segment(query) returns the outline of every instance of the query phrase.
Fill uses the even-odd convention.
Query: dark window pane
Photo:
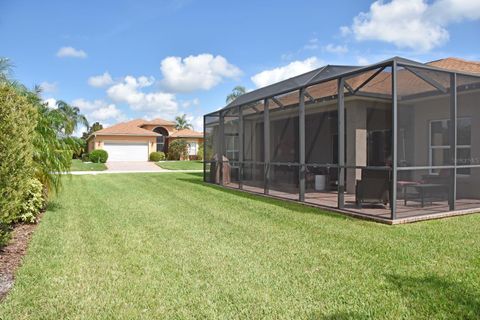
[[[449,144],[449,127],[450,121],[444,120],[440,120],[442,121],[432,121],[430,125],[431,127],[431,145],[434,146],[448,146]]]
[[[457,144],[460,145],[470,145],[471,143],[471,118],[461,118],[457,120]]]

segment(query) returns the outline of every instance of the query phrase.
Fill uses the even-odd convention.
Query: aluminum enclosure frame
[[[345,97],[344,90],[351,94],[351,90],[347,86],[346,79],[367,72],[379,69],[374,75],[368,78],[356,91],[365,85],[386,68],[391,67],[391,100],[392,106],[391,129],[392,136],[391,143],[392,163],[390,167],[381,168],[364,166],[365,169],[382,170],[387,170],[391,172],[390,190],[390,220],[395,221],[397,217],[397,189],[398,173],[403,171],[441,169],[451,170],[451,180],[449,186],[448,202],[450,211],[456,210],[457,168],[480,168],[480,164],[459,165],[457,159],[457,117],[458,113],[457,98],[457,76],[464,76],[480,78],[479,74],[453,71],[427,65],[398,57],[396,57],[365,67],[346,67],[336,74],[328,74],[323,77],[319,77],[329,66],[323,67],[303,75],[286,80],[288,84],[284,88],[279,83],[245,94],[240,103],[235,101],[220,110],[204,115],[204,155],[207,149],[207,132],[206,127],[212,124],[206,120],[210,117],[218,117],[219,134],[215,143],[218,143],[217,151],[225,155],[224,114],[237,108],[239,117],[239,166],[238,189],[244,189],[243,180],[246,165],[263,166],[263,193],[269,195],[271,185],[271,165],[298,166],[298,201],[304,202],[306,190],[305,183],[306,168],[305,153],[305,98],[312,99],[306,90],[310,87],[334,80],[337,82],[337,96],[330,99],[337,100],[338,126],[338,164],[329,166],[338,169],[338,183],[337,208],[343,211],[345,203],[345,169],[359,169],[345,164]],[[436,71],[450,75],[450,119],[452,127],[449,132],[449,141],[451,153],[451,164],[438,166],[420,166],[398,167],[398,160],[398,78],[398,68],[412,68],[430,71]],[[270,133],[270,100],[278,105],[275,97],[298,91],[298,105],[293,106],[298,112],[299,141],[298,139],[299,161],[285,163],[271,162],[270,149],[271,140]],[[262,102],[264,109],[255,111],[263,120],[264,161],[245,161],[244,156],[245,139],[244,134],[244,109],[249,108],[257,101]],[[204,181],[209,182],[207,168],[213,164],[220,176],[220,186],[224,183],[224,163],[220,155],[215,162],[210,159],[204,159]],[[302,79],[309,78],[305,81],[295,82],[295,78]],[[272,86],[276,86],[277,91],[272,91]],[[435,83],[431,86],[439,87]]]

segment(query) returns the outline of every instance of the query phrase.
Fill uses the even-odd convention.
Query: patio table
[[[430,191],[444,187],[444,185],[443,184],[425,183],[417,183],[413,184],[405,185],[405,189],[412,187],[414,187],[418,192],[420,196],[421,205],[422,209],[425,205],[425,199],[426,195],[428,195]],[[406,207],[407,204],[407,198],[406,196],[404,201]]]

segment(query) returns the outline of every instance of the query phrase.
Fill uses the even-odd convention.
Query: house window
[[[189,150],[188,149],[189,155],[197,155],[198,147],[198,146],[197,142],[190,142],[188,146]]]
[[[225,135],[226,145],[225,151],[227,159],[232,160],[237,160],[238,162],[239,157],[239,153],[238,146],[239,148],[238,141],[238,135],[236,134]]]
[[[450,145],[449,140],[450,120],[434,120],[430,122],[429,160],[430,166],[439,166],[452,164],[449,162],[450,156]],[[461,118],[457,120],[457,165],[471,165],[471,118]],[[462,175],[470,175],[470,168],[457,168],[457,174]],[[433,174],[438,174],[440,170],[438,169],[432,169],[429,171]]]
[[[157,152],[163,152],[164,150],[165,137],[163,136],[157,136],[156,142],[157,146]]]

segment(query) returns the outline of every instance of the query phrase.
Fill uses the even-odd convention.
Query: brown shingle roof
[[[170,137],[183,138],[203,138],[203,134],[204,133],[195,131],[188,129],[182,129],[171,134]]]

